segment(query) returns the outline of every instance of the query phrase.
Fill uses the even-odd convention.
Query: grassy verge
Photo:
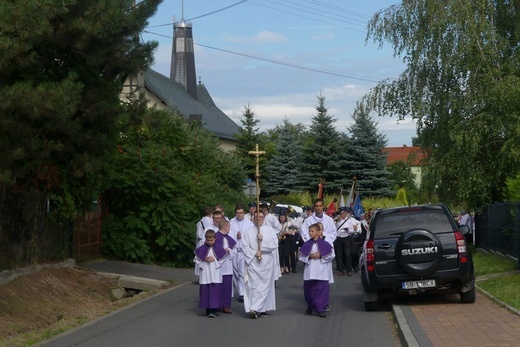
[[[511,275],[497,276],[486,280],[478,281],[477,285],[501,301],[514,308],[520,311],[520,274],[513,274]],[[480,276],[497,274],[515,270],[518,270],[518,261],[498,254],[480,251],[476,251],[473,254],[476,276]]]

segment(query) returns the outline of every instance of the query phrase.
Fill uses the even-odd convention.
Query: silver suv
[[[364,289],[363,298],[366,311],[378,310],[378,300],[385,295],[414,294],[426,292],[446,292],[459,293],[461,303],[474,303],[476,298],[474,268],[471,254],[467,248],[464,235],[470,232],[467,226],[458,226],[447,207],[442,204],[391,208],[378,210],[371,221],[360,262],[362,284]]]

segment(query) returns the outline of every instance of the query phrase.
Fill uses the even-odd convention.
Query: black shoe
[[[295,269],[292,270],[293,273],[297,273],[297,270]]]
[[[318,312],[318,317],[323,318],[327,317],[326,316],[325,312]]]
[[[330,310],[330,306],[331,305],[327,304],[325,310],[327,312],[331,311]]]
[[[244,299],[242,295],[240,297],[239,295],[238,301],[240,302],[244,302]]]
[[[308,308],[305,312],[304,314],[307,315],[312,315],[312,311]]]
[[[249,318],[253,319],[257,319],[258,318],[257,313],[253,310],[252,309],[249,313]]]
[[[266,312],[262,312],[258,315],[263,318],[264,318],[268,316],[268,313]]]

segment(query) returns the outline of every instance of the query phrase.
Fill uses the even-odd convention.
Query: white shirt
[[[300,234],[304,242],[310,239],[309,231],[308,229],[310,225],[317,223],[322,223],[324,228],[324,233],[325,241],[332,245],[337,236],[336,230],[336,226],[333,219],[329,216],[323,213],[321,217],[317,216],[314,213],[306,219],[301,228]]]

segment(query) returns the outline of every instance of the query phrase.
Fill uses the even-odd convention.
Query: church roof
[[[216,106],[204,85],[199,83],[197,86],[197,94],[198,100],[187,93],[183,85],[151,69],[144,71],[144,80],[145,88],[158,97],[161,101],[187,118],[191,115],[202,115],[202,120],[203,128],[213,133],[218,137],[226,140],[235,141],[234,135],[239,133],[239,128],[237,124]]]

